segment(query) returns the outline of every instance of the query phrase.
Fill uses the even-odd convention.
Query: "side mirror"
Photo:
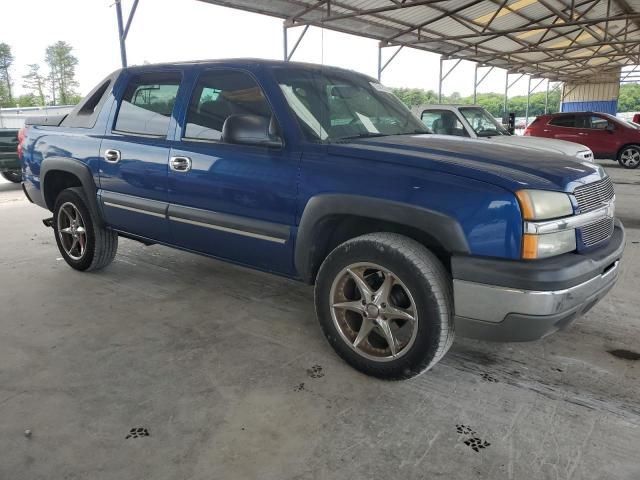
[[[611,133],[615,131],[615,125],[612,123],[608,123],[606,127],[606,130]]]
[[[283,146],[282,138],[277,134],[277,127],[274,117],[267,117],[249,114],[235,114],[229,116],[225,121],[222,128],[222,141],[227,143],[269,147],[274,148],[279,148]]]

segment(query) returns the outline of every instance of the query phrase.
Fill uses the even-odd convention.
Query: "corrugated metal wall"
[[[561,106],[561,112],[591,111],[614,114],[617,114],[617,102],[619,94],[620,84],[620,70],[615,71],[592,78],[591,82],[579,84],[566,83],[564,87],[564,97]]]

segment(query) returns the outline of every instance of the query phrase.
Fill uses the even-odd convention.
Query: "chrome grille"
[[[607,203],[613,199],[614,195],[613,185],[610,178],[608,177],[605,179],[582,186],[576,188],[573,193],[580,209],[580,213],[584,213],[595,210],[603,206],[604,203]]]
[[[608,238],[612,235],[614,227],[614,221],[612,217],[607,217],[581,228],[582,240],[585,246],[590,247]]]

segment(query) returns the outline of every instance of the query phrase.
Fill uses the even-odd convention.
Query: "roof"
[[[406,46],[440,54],[447,58],[465,59],[487,65],[561,81],[586,81],[595,74],[612,71],[624,66],[640,64],[640,6],[638,0],[271,0],[258,2],[254,0],[200,0],[209,3],[282,18],[288,26],[311,25],[379,40],[383,46]]]
[[[374,78],[355,70],[334,66],[322,65],[313,63],[246,57],[237,57],[239,58],[206,59],[188,60],[168,62],[148,63],[137,65],[132,65],[118,70],[126,70],[135,72],[162,68],[171,69],[171,67],[196,66],[206,66],[211,65],[231,67],[248,67],[262,65],[270,67],[279,67],[329,70],[339,72],[350,75],[357,75],[361,77],[365,77],[373,81],[378,81]]]

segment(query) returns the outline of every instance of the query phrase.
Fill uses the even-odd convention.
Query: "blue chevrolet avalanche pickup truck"
[[[60,252],[69,265],[78,270],[100,269],[115,258],[119,237],[171,246],[315,284],[316,315],[330,344],[343,359],[361,372],[388,379],[404,379],[428,370],[449,350],[456,330],[459,335],[501,341],[532,341],[568,325],[598,302],[615,284],[625,241],[623,226],[614,217],[614,193],[611,180],[599,165],[570,162],[554,154],[469,139],[433,135],[396,97],[372,78],[346,70],[315,65],[244,59],[151,65],[121,69],[103,80],[68,116],[30,119],[20,137],[24,192],[31,201],[54,213],[44,223],[53,227]]]

